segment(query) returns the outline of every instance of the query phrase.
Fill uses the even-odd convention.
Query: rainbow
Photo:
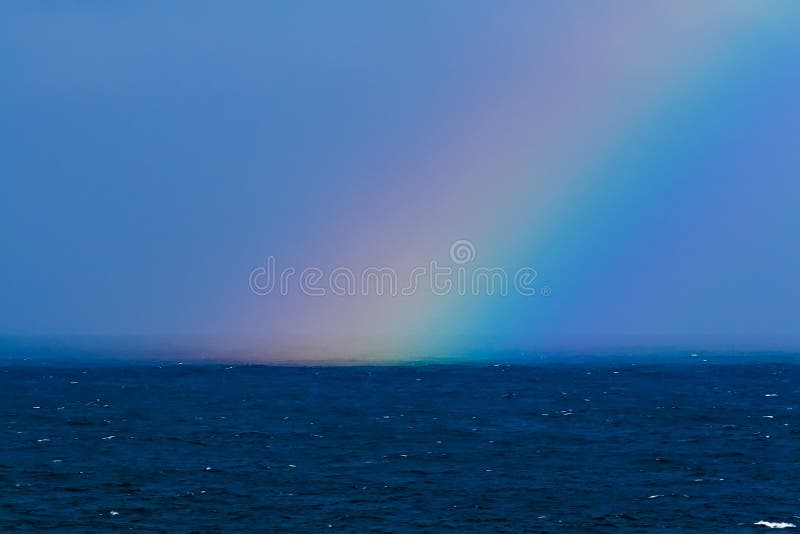
[[[262,334],[271,354],[292,353],[299,359],[356,358],[395,360],[456,356],[470,357],[492,351],[533,349],[542,339],[613,335],[638,337],[729,334],[736,323],[734,291],[749,265],[737,263],[737,235],[749,231],[737,214],[760,189],[769,188],[776,199],[796,192],[797,157],[780,131],[782,111],[796,99],[800,85],[798,68],[800,5],[790,2],[665,2],[553,8],[544,16],[509,23],[507,43],[473,43],[485,70],[455,74],[442,107],[419,119],[407,137],[370,150],[371,167],[354,180],[354,205],[370,204],[336,214],[326,231],[303,246],[319,252],[319,265],[386,265],[402,272],[432,259],[445,260],[451,242],[468,238],[478,250],[474,265],[533,266],[550,296],[435,296],[332,298],[289,297],[269,305],[251,304],[228,312]],[[748,321],[752,331],[769,333],[770,325]],[[337,247],[327,247],[331,234]]]

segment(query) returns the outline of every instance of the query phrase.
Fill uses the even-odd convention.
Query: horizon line
[[[607,335],[603,336],[541,336],[538,341],[515,346],[494,344],[493,340],[476,343],[466,339],[460,344],[443,344],[418,342],[406,351],[390,350],[368,343],[349,348],[317,345],[312,342],[288,344],[284,341],[272,344],[263,340],[229,336],[72,335],[46,335],[18,336],[0,335],[0,359],[19,360],[32,357],[39,361],[68,359],[126,361],[262,364],[269,365],[402,365],[420,363],[483,363],[505,362],[517,364],[547,360],[624,357],[703,356],[754,357],[800,355],[800,339],[796,336],[666,336]]]

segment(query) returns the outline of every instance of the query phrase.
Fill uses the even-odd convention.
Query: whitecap
[[[796,525],[794,523],[782,522],[770,522],[762,520],[753,524],[759,526],[764,526],[768,528],[775,528],[779,529],[788,528],[796,528]]]

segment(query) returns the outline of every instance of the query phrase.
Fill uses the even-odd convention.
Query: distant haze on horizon
[[[452,354],[466,357],[539,348],[612,347],[631,345],[762,349],[800,349],[800,2],[744,0],[622,2],[594,6],[558,2],[240,3],[4,3],[0,5],[0,348],[67,340],[75,345],[124,340],[119,346],[215,346],[219,339],[246,349],[253,359],[402,359]],[[361,283],[363,273],[391,268],[402,290],[417,266],[452,268],[452,287],[445,295],[426,278],[408,294],[339,294],[331,287],[338,267]],[[476,279],[479,292],[458,294],[459,267],[470,290],[475,269],[500,269],[508,285],[507,295],[488,294],[489,276]],[[294,268],[284,295],[279,280],[268,293],[269,257],[274,259],[275,277]],[[324,296],[314,296],[308,287],[328,284]]]

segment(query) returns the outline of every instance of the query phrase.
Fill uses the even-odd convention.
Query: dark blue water
[[[0,369],[0,531],[23,530],[174,532],[293,530],[397,531],[410,529],[523,531],[696,529],[725,532],[766,529],[752,524],[761,520],[800,523],[800,366],[783,363],[724,364],[692,359],[684,363],[642,364],[601,362],[528,366],[307,367],[151,365],[69,367],[6,365]]]

